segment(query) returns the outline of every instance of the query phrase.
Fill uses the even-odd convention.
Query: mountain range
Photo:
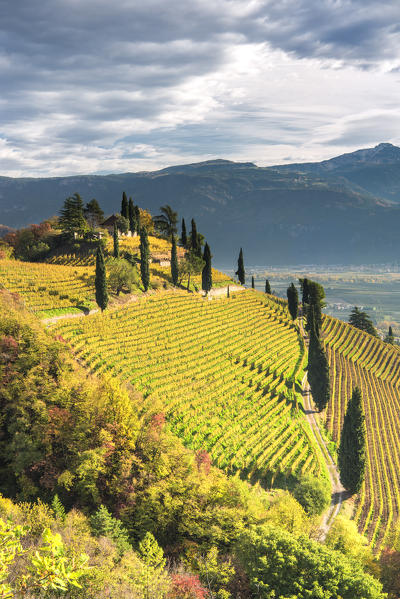
[[[57,213],[66,197],[78,191],[85,202],[95,197],[107,214],[119,211],[122,191],[133,197],[134,202],[156,215],[163,204],[170,204],[189,225],[194,216],[199,230],[205,234],[213,252],[215,263],[224,268],[234,267],[240,246],[244,249],[245,260],[248,265],[343,264],[397,262],[400,251],[400,148],[383,142],[374,148],[360,150],[321,162],[260,167],[252,163],[238,163],[225,160],[214,160],[200,163],[170,167],[159,171],[149,172],[45,178],[18,178],[0,177],[0,223],[7,226],[18,227],[42,220]]]

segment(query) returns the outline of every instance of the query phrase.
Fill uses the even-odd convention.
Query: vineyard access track
[[[339,512],[343,501],[349,496],[340,481],[340,477],[338,468],[336,464],[325,440],[321,432],[319,424],[315,416],[317,412],[313,406],[310,388],[307,378],[306,372],[302,381],[302,392],[304,400],[305,414],[314,435],[316,441],[320,448],[325,460],[331,483],[332,489],[331,503],[323,516],[320,528],[321,540],[325,540],[326,536]],[[303,319],[299,317],[299,322],[300,332],[308,349],[309,340],[303,325]]]

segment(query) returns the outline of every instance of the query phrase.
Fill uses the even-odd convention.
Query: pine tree
[[[308,378],[314,402],[320,412],[327,406],[330,396],[329,367],[327,359],[320,340],[316,332],[315,325],[314,312],[311,308],[311,324],[309,349],[308,358]]]
[[[84,233],[87,229],[87,224],[84,217],[83,202],[79,194],[76,193],[64,201],[63,207],[60,211],[59,225],[62,230],[72,236],[76,233],[80,235]]]
[[[177,254],[176,239],[174,234],[172,237],[171,258],[171,276],[173,285],[176,286],[178,282],[179,271],[178,264]]]
[[[84,209],[84,216],[89,226],[93,228],[97,227],[104,219],[104,213],[96,199],[92,199],[91,201],[87,203]]]
[[[376,337],[378,336],[377,332],[374,326],[372,321],[366,312],[362,311],[356,305],[350,313],[349,322],[351,325]]]
[[[62,522],[64,522],[66,517],[66,514],[65,509],[57,494],[55,494],[51,504],[51,507],[56,518]]]
[[[239,254],[238,263],[238,269],[235,274],[236,274],[242,286],[245,284],[245,272],[244,265],[243,252],[241,247]]]
[[[253,274],[251,280],[251,285],[252,289],[255,289],[255,282]]]
[[[128,220],[129,220],[129,216],[128,201],[126,193],[125,194],[125,190],[122,195],[121,210],[121,216],[122,216]]]
[[[208,294],[212,287],[212,277],[211,258],[211,254],[210,249],[208,243],[206,243],[204,248],[203,259],[205,263],[202,272],[202,289]]]
[[[266,279],[265,284],[265,293],[267,294],[271,294],[271,287],[268,279]]]
[[[292,282],[291,284],[287,290],[288,305],[289,313],[290,313],[293,320],[297,319],[298,313],[298,293],[296,288],[294,284]]]
[[[105,310],[108,304],[108,297],[106,276],[106,272],[104,260],[103,252],[100,245],[98,246],[96,257],[96,262],[95,285],[95,291],[96,301],[102,312]]]
[[[119,250],[119,241],[118,230],[116,224],[117,223],[114,223],[113,240],[113,254],[115,258],[119,258],[120,253]]]
[[[150,282],[149,260],[150,258],[149,247],[148,236],[146,228],[142,227],[140,230],[140,266],[141,278],[145,293],[148,290]]]
[[[121,555],[125,552],[131,549],[128,532],[123,526],[120,520],[114,518],[105,506],[101,505],[95,513],[90,518],[90,523],[93,534],[97,537],[106,537],[111,539],[115,544]]]
[[[186,226],[184,218],[182,218],[182,222],[181,235],[180,244],[181,242],[182,247],[186,248],[188,243],[187,238]]]
[[[359,492],[365,475],[366,452],[366,436],[365,419],[361,392],[358,387],[355,387],[347,407],[342,430],[338,456],[338,463],[340,474],[340,479],[344,487],[353,494]]]
[[[136,216],[135,209],[132,199],[133,198],[129,198],[128,207],[129,225],[129,229],[132,234],[133,235],[137,230]]]

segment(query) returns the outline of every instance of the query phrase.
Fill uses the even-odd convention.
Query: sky
[[[260,166],[320,160],[386,141],[400,146],[400,0],[110,0],[0,0],[0,176],[35,177],[134,172],[218,158],[254,163]]]

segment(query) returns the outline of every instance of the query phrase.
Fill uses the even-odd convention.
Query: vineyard
[[[22,297],[26,305],[34,311],[43,311],[55,309],[68,309],[72,312],[74,308],[87,305],[94,301],[93,268],[54,265],[39,263],[22,262],[15,260],[0,260],[0,284],[12,292],[17,293]]]
[[[324,317],[323,333],[331,374],[331,398],[327,412],[327,427],[335,441],[339,441],[346,406],[355,385],[359,386],[362,391],[364,401],[367,435],[367,465],[365,482],[356,503],[356,518],[360,528],[368,537],[372,545],[378,550],[383,544],[392,525],[400,514],[400,434],[399,425],[400,399],[399,395],[400,373],[400,354],[398,349],[339,320],[329,317]]]
[[[306,472],[327,475],[323,459],[315,445],[310,429],[298,407],[301,396],[297,394],[305,362],[303,341],[284,306],[265,295],[245,290],[232,297],[209,301],[183,292],[164,292],[117,310],[76,321],[59,321],[52,330],[70,344],[77,356],[96,372],[110,371],[142,391],[148,404],[165,413],[172,429],[194,450],[208,450],[215,464],[229,472],[271,483],[283,474],[287,477]]]

